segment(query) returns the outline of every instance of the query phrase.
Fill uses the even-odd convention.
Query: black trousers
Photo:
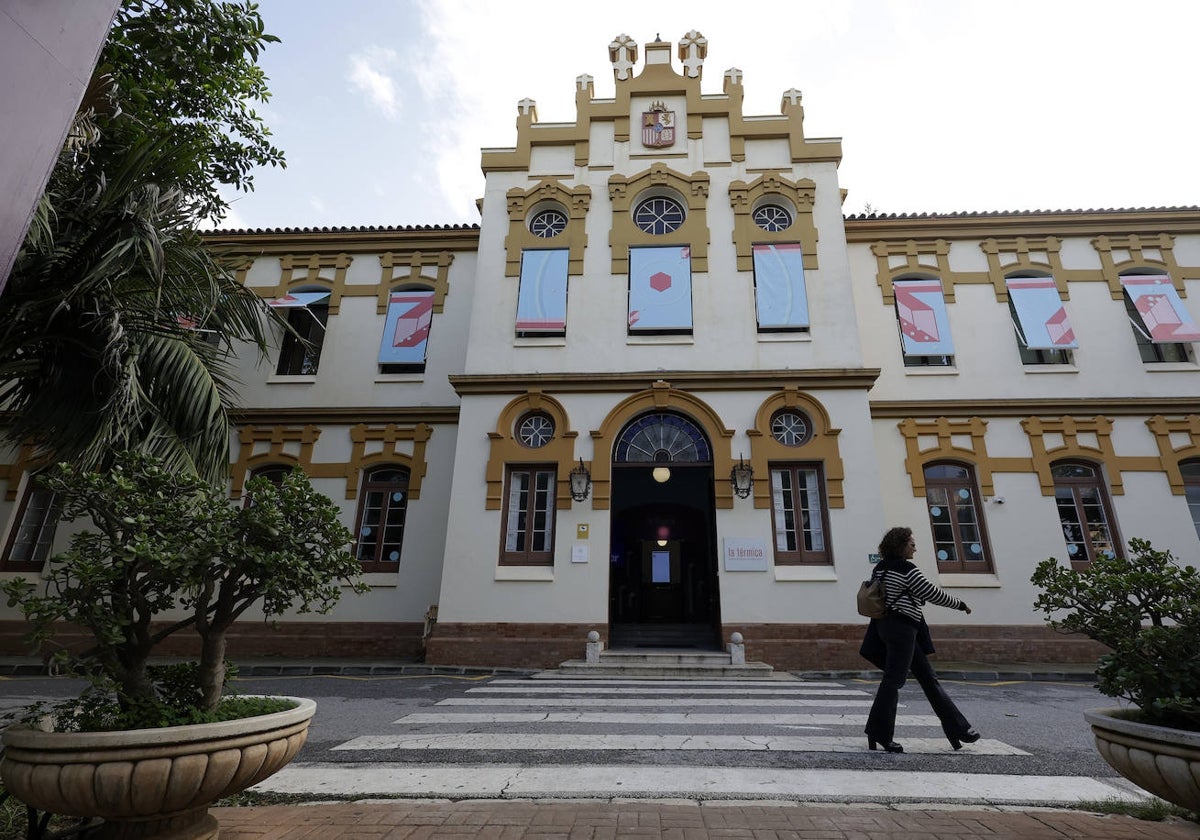
[[[876,693],[867,721],[865,732],[870,739],[880,742],[891,742],[894,738],[899,692],[906,682],[909,671],[916,678],[948,737],[960,736],[972,727],[943,689],[929,660],[917,643],[919,628],[908,620],[890,614],[878,620],[877,629],[885,648],[882,679]]]

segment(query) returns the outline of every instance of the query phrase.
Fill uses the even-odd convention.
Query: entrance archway
[[[609,611],[611,647],[679,647],[717,649],[719,638],[719,607],[712,447],[709,439],[693,420],[674,411],[651,411],[630,420],[617,436],[613,451],[612,472]]]

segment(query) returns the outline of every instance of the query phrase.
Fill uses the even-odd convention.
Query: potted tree
[[[285,765],[303,745],[315,703],[295,698],[226,698],[226,636],[234,621],[256,605],[267,619],[289,610],[326,612],[348,587],[360,592],[359,566],[347,548],[352,534],[339,521],[337,507],[296,470],[278,485],[261,478],[248,483],[249,505],[234,507],[223,486],[166,469],[153,457],[125,452],[106,470],[91,471],[61,464],[42,480],[61,502],[64,520],[89,519],[92,526],[73,535],[69,549],[52,558],[41,586],[18,577],[1,586],[31,623],[30,641],[43,644],[65,621],[90,631],[91,647],[80,654],[57,654],[90,683],[80,698],[5,732],[0,774],[7,789],[27,804],[52,813],[103,818],[111,824],[110,836],[215,838],[216,822],[206,811],[210,802],[253,785]],[[164,642],[184,631],[196,632],[193,660],[155,668],[150,659]]]
[[[1044,612],[1051,627],[1066,633],[1081,633],[1107,646],[1111,651],[1101,656],[1097,668],[1098,688],[1106,695],[1127,700],[1132,707],[1093,710],[1085,713],[1103,758],[1122,776],[1162,798],[1184,808],[1200,811],[1200,573],[1192,566],[1181,566],[1169,551],[1155,551],[1148,540],[1131,538],[1127,556],[1100,557],[1083,570],[1068,569],[1051,557],[1038,565],[1031,581],[1042,590],[1034,606]]]

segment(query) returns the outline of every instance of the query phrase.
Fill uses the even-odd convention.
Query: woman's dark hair
[[[878,547],[882,559],[901,558],[909,540],[912,536],[912,529],[905,527],[893,527],[885,533]]]

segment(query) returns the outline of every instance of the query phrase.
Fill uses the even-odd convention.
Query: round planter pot
[[[297,754],[305,742],[316,704],[312,699],[284,698],[298,705],[282,712],[217,723],[109,732],[77,733],[46,732],[23,726],[12,726],[3,733],[4,755],[0,765],[0,777],[12,795],[36,809],[60,815],[103,818],[106,822],[102,837],[185,840],[217,838],[217,822],[206,810],[213,801],[242,791],[277,772]]]
[[[1090,725],[1099,751],[1106,761],[1122,776],[1142,788],[1167,801],[1186,809],[1200,811],[1200,733],[1143,723],[1121,717],[1122,710],[1112,708],[1086,711],[1085,718]]]

